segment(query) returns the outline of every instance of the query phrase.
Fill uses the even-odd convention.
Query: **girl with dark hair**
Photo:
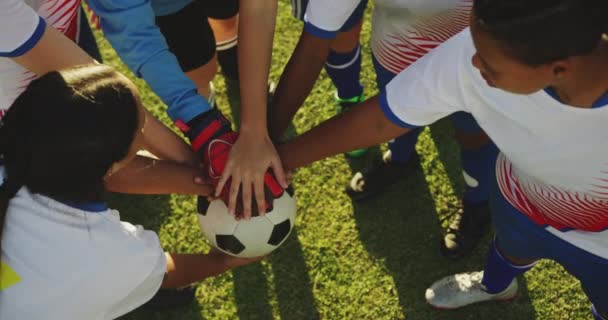
[[[436,282],[426,292],[426,301],[438,308],[458,308],[475,302],[513,299],[517,291],[516,276],[528,270],[540,259],[555,260],[580,281],[585,292],[593,304],[595,319],[605,319],[608,306],[608,139],[608,25],[605,14],[608,10],[608,0],[475,0],[469,28],[449,40],[402,72],[388,84],[385,92],[347,113],[328,121],[279,149],[285,168],[290,169],[335,154],[385,141],[459,111],[470,112],[501,151],[495,166],[495,177],[492,181],[491,207],[496,234],[488,255],[484,271],[454,275]]]
[[[208,254],[189,255],[164,253],[154,232],[120,221],[119,213],[107,207],[104,201],[107,178],[127,167],[143,144],[143,132],[147,118],[134,87],[126,78],[107,66],[89,65],[58,72],[52,72],[32,81],[25,91],[16,99],[2,120],[0,134],[1,173],[3,180],[0,190],[0,231],[1,247],[0,282],[0,319],[114,319],[136,308],[154,296],[160,287],[176,289],[257,259],[238,259],[213,251]],[[161,181],[171,180],[173,171],[161,164],[142,169]]]

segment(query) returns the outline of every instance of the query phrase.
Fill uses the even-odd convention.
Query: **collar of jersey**
[[[608,92],[603,95],[597,100],[596,100],[592,106],[592,108],[600,108],[605,106],[608,105]],[[544,89],[546,93],[559,102],[562,103],[558,95],[554,89],[550,87],[548,87]]]
[[[63,201],[62,203],[73,208],[74,208],[85,211],[98,213],[101,212],[106,211],[108,208],[106,203],[104,202],[79,202]]]

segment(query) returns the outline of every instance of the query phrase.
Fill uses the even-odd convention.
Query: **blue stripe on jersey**
[[[104,202],[81,202],[63,201],[62,203],[68,206],[81,210],[85,211],[98,213],[106,211],[108,208],[106,203]]]
[[[337,37],[338,31],[329,31],[319,28],[308,22],[306,22],[304,26],[304,31],[305,31],[319,38],[326,39],[333,39]]]
[[[593,103],[592,108],[600,108],[605,106],[608,105],[608,92],[603,95],[597,100]],[[562,103],[562,102],[557,93],[553,88],[549,87],[548,87],[544,89],[546,93],[559,102]]]
[[[608,105],[608,93],[605,93],[604,95],[597,100],[596,101],[592,106],[592,108],[599,108]]]
[[[17,48],[11,52],[0,52],[0,57],[7,57],[11,58],[14,57],[18,57],[26,53],[34,47],[39,41],[43,36],[46,25],[45,20],[40,17],[37,26],[33,33],[27,41]]]
[[[413,125],[405,122],[398,117],[392,110],[389,105],[387,98],[386,92],[382,92],[380,95],[380,105],[381,109],[386,117],[392,122],[400,127],[404,128],[408,128],[413,129],[421,127],[419,126]]]

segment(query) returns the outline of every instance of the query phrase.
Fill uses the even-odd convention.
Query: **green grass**
[[[299,170],[294,179],[299,214],[295,231],[282,247],[260,263],[244,267],[204,281],[198,285],[196,303],[178,310],[162,312],[136,311],[122,319],[180,319],[185,320],[218,319],[431,319],[590,319],[589,305],[577,281],[553,262],[542,262],[520,280],[520,296],[512,303],[493,303],[469,307],[456,311],[436,311],[424,302],[424,289],[440,277],[457,272],[481,269],[489,238],[468,258],[455,262],[442,258],[437,251],[441,232],[460,205],[458,199],[463,189],[458,153],[449,122],[442,121],[423,132],[417,149],[422,161],[408,179],[399,183],[379,197],[363,204],[353,204],[344,193],[342,188],[351,175],[351,168],[343,156],[336,156]],[[205,252],[210,247],[202,237],[196,221],[194,197],[184,196],[162,196],[152,197],[117,195],[112,198],[112,206],[120,210],[123,219],[158,231],[165,250],[187,253]],[[297,132],[304,132],[335,114],[332,85],[324,73],[293,123]],[[271,79],[277,80],[297,41],[302,25],[290,16],[290,6],[287,0],[280,0]],[[369,11],[363,33],[364,62],[362,77],[368,97],[376,93],[369,47],[370,23]],[[165,107],[141,80],[137,80],[145,105],[168,124]],[[105,61],[133,77],[116,57],[106,40],[99,39]],[[219,95],[219,103],[227,112],[229,104],[223,79],[219,75],[215,81]]]

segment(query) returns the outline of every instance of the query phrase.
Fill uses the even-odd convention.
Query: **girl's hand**
[[[278,183],[284,188],[288,186],[284,171],[276,150],[267,133],[261,135],[243,131],[240,134],[236,142],[232,147],[229,157],[216,188],[215,195],[219,195],[227,181],[231,178],[230,187],[230,193],[228,207],[230,213],[234,215],[237,204],[237,199],[240,192],[242,195],[243,218],[248,219],[252,216],[252,196],[254,196],[258,211],[260,215],[264,215],[266,206],[265,175],[268,169],[271,168]]]

